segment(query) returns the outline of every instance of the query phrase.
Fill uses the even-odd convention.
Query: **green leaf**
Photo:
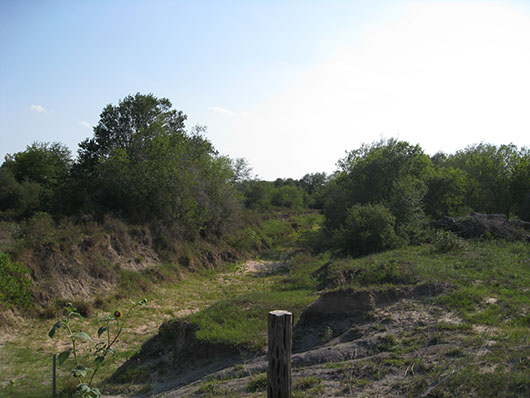
[[[85,369],[75,369],[72,371],[72,375],[75,377],[84,377],[88,374],[87,373]]]
[[[99,389],[96,388],[92,388],[90,392],[89,391],[89,396],[93,398],[97,398],[101,397],[101,393]]]
[[[62,326],[63,322],[60,321],[55,324],[54,324],[52,328],[48,334],[50,338],[53,338],[57,329]]]
[[[81,314],[77,312],[70,312],[68,315],[69,318],[74,317],[83,318]]]
[[[62,352],[58,355],[58,361],[59,365],[61,365],[67,360],[71,353],[72,348],[71,350],[71,348],[67,350]]]
[[[83,384],[79,384],[76,388],[76,391],[83,393],[88,393],[92,390],[91,389],[88,385],[89,384],[84,383]]]
[[[106,330],[107,332],[108,328],[104,326],[102,328],[101,326],[98,330],[98,339]]]
[[[81,339],[86,341],[93,342],[92,338],[86,333],[84,332],[79,332],[72,334],[72,336],[75,339]]]
[[[105,357],[103,356],[99,356],[95,358],[95,362],[99,365],[103,364]]]

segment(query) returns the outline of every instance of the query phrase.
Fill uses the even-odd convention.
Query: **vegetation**
[[[12,262],[8,254],[0,252],[0,308],[5,307],[9,308],[13,306],[17,307],[26,308],[29,306],[31,298],[31,281],[28,277],[29,270],[20,264]]]
[[[340,160],[335,174],[315,173],[294,179],[258,180],[247,161],[220,155],[206,137],[206,127],[185,128],[186,114],[174,109],[168,99],[136,93],[104,108],[92,136],[80,143],[76,159],[61,143],[33,143],[21,152],[7,156],[0,168],[0,318],[4,326],[17,328],[22,335],[0,347],[7,358],[0,390],[14,396],[46,395],[41,374],[21,369],[46,366],[50,352],[61,352],[58,358],[87,380],[79,384],[86,394],[99,395],[99,388],[149,389],[151,370],[126,360],[140,357],[139,348],[165,319],[159,339],[175,339],[175,329],[185,334],[188,345],[200,361],[200,352],[218,347],[243,355],[258,355],[266,345],[266,313],[273,307],[292,311],[297,319],[319,292],[367,292],[395,297],[425,286],[441,290],[424,315],[432,319],[436,311],[458,317],[458,323],[439,322],[427,329],[418,324],[406,332],[386,331],[384,316],[376,310],[363,312],[363,319],[375,325],[365,333],[374,333],[373,362],[332,364],[344,377],[348,394],[402,368],[419,370],[395,389],[403,396],[426,396],[436,389],[443,397],[445,388],[485,397],[490,389],[504,389],[506,396],[517,396],[529,386],[524,376],[528,369],[528,346],[523,337],[530,326],[528,315],[529,251],[524,221],[530,221],[530,149],[480,143],[450,154],[427,155],[420,146],[390,138],[359,147]],[[456,340],[475,348],[484,343],[483,328],[494,331],[486,336],[492,349],[480,359],[482,364],[500,363],[490,372],[477,378],[476,354],[469,350],[449,350],[443,354],[451,361],[415,357],[427,340],[455,345]],[[124,306],[125,297],[140,294],[159,304],[154,309],[142,308],[132,328],[155,325],[147,335],[126,337],[123,318],[106,315],[110,305]],[[295,381],[294,396],[319,395],[329,386],[319,374],[303,374]],[[93,370],[82,367],[78,347],[82,341],[92,344],[91,337],[79,331],[97,327],[105,339],[93,348]],[[358,332],[342,330],[340,325],[318,325],[317,344],[331,346]],[[51,338],[60,327],[72,348],[64,349],[64,340],[38,346],[40,335],[71,301],[66,317],[52,327]],[[478,228],[471,212],[501,214],[491,221],[495,228],[511,227],[519,232],[494,235],[492,228]],[[215,379],[198,387],[199,396],[232,395],[224,381]],[[263,393],[263,373],[250,374],[244,390],[249,394]],[[248,271],[240,261],[258,255],[274,268]],[[467,221],[473,234],[450,228],[435,230],[431,228]],[[32,317],[37,325],[22,332],[17,316]],[[163,353],[167,362],[177,366],[180,352]],[[114,367],[100,367],[106,361],[125,366],[111,377]],[[61,382],[62,392],[75,391],[74,382]],[[119,335],[126,348],[114,354],[114,345]],[[450,376],[439,366],[460,363]],[[27,374],[30,381],[21,381],[16,372]],[[104,383],[94,383],[95,372]]]
[[[65,363],[72,354],[73,360],[71,376],[80,381],[75,388],[75,395],[80,397],[97,398],[101,396],[100,390],[92,384],[94,379],[101,367],[105,365],[105,360],[109,354],[114,355],[116,354],[115,344],[120,336],[131,312],[135,307],[144,305],[147,299],[143,299],[138,302],[131,301],[132,305],[124,315],[120,310],[116,310],[112,316],[108,315],[100,320],[103,325],[98,329],[97,338],[99,341],[95,342],[86,332],[75,329],[73,324],[76,318],[83,317],[71,303],[66,304],[66,315],[64,319],[54,324],[48,334],[50,338],[54,337],[58,329],[65,328],[67,335],[71,342],[71,347],[60,353],[57,357],[59,366]],[[87,353],[83,357],[80,352],[78,341],[81,340],[94,346],[87,348]],[[90,368],[82,363],[82,359],[86,359],[91,353],[93,356],[94,368]]]

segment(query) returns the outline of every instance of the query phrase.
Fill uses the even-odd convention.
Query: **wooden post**
[[[53,367],[52,380],[52,384],[53,398],[56,398],[56,360],[57,354],[54,354],[53,357]]]
[[[277,310],[268,313],[268,355],[269,359],[267,383],[267,398],[291,398],[291,357],[292,345],[293,323],[292,314],[285,311]]]

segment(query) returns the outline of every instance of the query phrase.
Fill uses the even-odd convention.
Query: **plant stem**
[[[70,338],[72,342],[74,359],[75,366],[76,368],[78,367],[77,354],[75,338],[74,339],[73,334],[69,324],[69,320],[67,320],[64,322],[69,334]]]
[[[109,329],[110,325],[109,326],[110,321],[107,321],[107,325],[108,343],[106,349],[103,354],[103,357],[106,357],[111,347],[116,341],[120,335],[124,327],[126,321],[130,313],[138,304],[136,302],[128,311],[125,316],[124,316],[118,331],[116,335],[110,343],[110,333]],[[88,383],[90,386],[100,366],[97,366],[92,374],[92,375]]]

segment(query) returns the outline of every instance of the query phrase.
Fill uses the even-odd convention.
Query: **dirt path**
[[[243,264],[242,271],[246,274],[253,274],[257,276],[266,276],[274,273],[286,267],[286,263],[281,261],[259,260],[249,260]]]
[[[156,335],[161,324],[168,319],[183,317],[206,308],[226,296],[259,289],[268,276],[285,266],[283,262],[262,260],[249,260],[225,272],[193,273],[186,275],[183,280],[169,286],[162,286],[146,294],[148,305],[135,310],[120,337],[117,348],[122,352],[129,352],[138,350],[144,342]],[[72,345],[63,329],[59,329],[54,339],[48,338],[48,332],[53,324],[63,316],[59,311],[57,317],[50,319],[35,319],[29,320],[11,315],[9,329],[0,333],[0,356],[3,360],[0,364],[0,393],[10,380],[17,382],[17,391],[28,391],[27,396],[38,396],[43,387],[50,383],[47,371],[43,372],[38,369],[49,369],[53,354],[62,352]],[[96,338],[98,328],[102,325],[97,321],[116,310],[125,311],[130,305],[128,297],[103,309],[95,309],[89,318],[75,321],[75,329],[86,331],[91,337]],[[111,375],[112,371],[128,358],[115,359],[115,365],[103,368],[97,376],[100,380]],[[68,378],[68,362],[64,364],[61,377]],[[131,297],[131,299],[139,300],[143,297]]]
[[[442,320],[426,297],[403,299],[383,308],[376,308],[370,320],[360,317],[353,317],[310,327],[295,327],[295,347],[292,359],[293,388],[305,397],[350,397],[397,396],[396,392],[410,381],[411,374],[404,362],[422,359],[424,366],[435,366],[445,354],[455,349],[460,335],[455,334],[442,345],[425,345],[423,350],[396,357],[392,352],[404,337],[414,335],[427,342],[432,332],[440,322],[460,322],[454,313]],[[264,396],[264,382],[268,364],[265,355],[246,360],[242,359],[236,363],[217,371],[215,361],[209,364],[211,372],[193,381],[185,374],[162,385],[156,386],[152,396],[171,398],[208,396],[253,397]],[[451,370],[463,361],[456,361]],[[475,347],[469,347],[470,356]],[[329,327],[330,334],[323,332]],[[156,388],[164,390],[157,393]]]

